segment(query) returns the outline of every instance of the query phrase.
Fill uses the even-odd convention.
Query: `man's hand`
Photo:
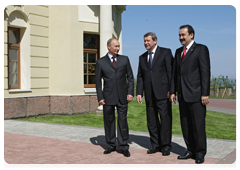
[[[171,102],[175,104],[176,104],[176,99],[175,94],[171,94],[170,99]]]
[[[128,103],[132,101],[133,100],[133,96],[131,95],[127,95],[127,99]]]
[[[201,97],[202,103],[203,105],[207,105],[209,102],[209,97],[207,96],[203,96]]]
[[[137,102],[140,104],[142,104],[142,100],[141,95],[137,95]]]
[[[105,105],[105,100],[103,99],[99,101],[100,106],[101,105]]]

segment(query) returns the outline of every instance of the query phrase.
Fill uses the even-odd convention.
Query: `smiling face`
[[[117,55],[120,49],[120,45],[118,40],[116,39],[112,39],[111,43],[107,45],[109,53],[110,54],[114,56]]]
[[[148,37],[144,37],[144,45],[146,49],[150,52],[152,52],[152,51],[155,47],[157,43],[157,39],[153,40],[152,37],[153,36],[146,36]]]
[[[187,26],[186,28],[183,28],[179,30],[179,39],[181,44],[186,47],[187,46],[190,44],[193,39],[194,35],[193,33],[189,34]]]

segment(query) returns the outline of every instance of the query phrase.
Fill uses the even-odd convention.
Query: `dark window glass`
[[[96,54],[88,54],[88,63],[96,63]]]
[[[89,84],[95,84],[95,75],[89,75]]]

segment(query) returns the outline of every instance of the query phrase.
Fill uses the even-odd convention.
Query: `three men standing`
[[[178,159],[184,159],[195,158],[196,163],[204,163],[204,157],[206,154],[206,133],[205,128],[206,106],[209,102],[210,82],[210,61],[208,48],[204,45],[198,44],[194,42],[194,29],[189,25],[184,25],[180,27],[179,34],[179,39],[183,47],[176,49],[174,66],[170,92],[171,94],[171,101],[175,104],[176,100],[175,96],[177,91],[180,113],[181,126],[183,134],[183,137],[187,146],[187,150],[185,154],[178,157]]]
[[[150,140],[152,148],[147,151],[148,155],[160,151],[164,157],[170,154],[171,149],[172,127],[172,113],[170,100],[172,103],[176,103],[176,94],[177,92],[179,105],[181,125],[184,140],[187,146],[186,154],[178,156],[178,159],[185,159],[194,158],[196,163],[203,163],[206,152],[206,133],[205,128],[206,106],[209,102],[210,82],[210,61],[208,48],[204,45],[198,44],[194,42],[194,29],[189,25],[182,25],[179,31],[179,39],[183,47],[176,50],[174,63],[172,63],[173,57],[170,49],[157,46],[157,38],[155,34],[151,32],[144,35],[144,44],[147,51],[139,57],[139,62],[137,78],[137,87],[136,91],[138,104],[142,104],[142,98],[144,93],[146,103],[147,123],[150,136]],[[129,60],[127,56],[118,55],[120,45],[116,39],[112,38],[107,42],[108,50],[108,54],[97,61],[96,70],[96,87],[99,104],[103,106],[104,124],[106,141],[109,147],[104,151],[104,155],[116,150],[115,119],[115,115],[114,111],[116,105],[118,113],[118,142],[124,156],[129,157],[130,155],[128,141],[129,136],[127,120],[127,113],[128,103],[132,101],[134,86],[132,70]],[[104,87],[102,91],[102,77],[104,82]],[[158,113],[161,116],[159,121]]]
[[[147,123],[150,136],[150,140],[152,148],[147,151],[148,155],[160,151],[164,157],[170,154],[171,147],[172,127],[172,119],[171,104],[169,101],[169,95],[171,78],[172,70],[172,61],[173,57],[170,49],[165,48],[157,46],[157,36],[151,32],[144,35],[144,44],[147,51],[139,57],[139,62],[137,78],[137,87],[136,91],[137,97],[137,103],[142,104],[143,91],[145,92],[145,96],[147,117]],[[159,121],[158,114],[159,112],[161,121]]]

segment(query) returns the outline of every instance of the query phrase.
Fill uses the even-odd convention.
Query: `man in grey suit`
[[[100,105],[103,105],[104,126],[105,132],[105,137],[108,148],[104,152],[104,154],[108,154],[116,150],[116,145],[115,122],[115,107],[117,108],[118,116],[117,136],[119,149],[120,149],[124,156],[129,157],[130,155],[128,142],[129,136],[129,130],[127,121],[127,117],[128,103],[132,101],[134,93],[134,82],[132,70],[128,56],[118,55],[120,47],[118,40],[114,38],[110,38],[107,43],[107,47],[109,52],[103,57],[97,60],[96,67],[96,87],[98,100]],[[102,90],[102,78],[104,86]]]

